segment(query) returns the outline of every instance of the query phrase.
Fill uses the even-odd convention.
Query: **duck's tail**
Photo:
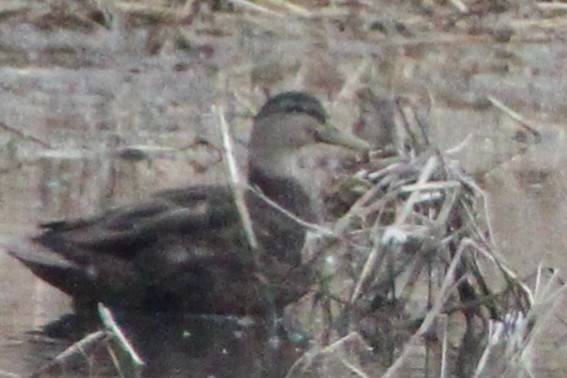
[[[0,242],[0,248],[5,250],[10,255],[16,258],[32,269],[33,266],[40,266],[45,268],[70,269],[76,268],[73,263],[66,259],[62,255],[57,253],[35,241],[33,240],[23,240],[12,242]]]
[[[38,277],[56,287],[70,294],[65,288],[70,286],[68,284],[70,280],[78,279],[77,274],[80,270],[76,264],[66,259],[63,255],[59,254],[31,239],[32,240],[22,240],[11,242],[0,242],[0,248],[23,263],[27,267]]]

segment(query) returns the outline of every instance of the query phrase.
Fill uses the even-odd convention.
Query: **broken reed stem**
[[[435,155],[429,158],[427,162],[423,168],[417,181],[415,185],[420,186],[424,184],[428,181],[435,170],[438,166],[438,157]],[[414,190],[406,201],[399,217],[398,216],[395,222],[395,225],[400,225],[404,223],[413,210],[414,204],[418,200],[419,192]]]
[[[54,368],[57,366],[61,366],[79,356],[83,357],[96,347],[102,341],[106,339],[110,336],[110,333],[106,331],[96,331],[96,332],[89,334],[80,340],[72,344],[62,352],[52,359],[38,370],[31,374],[30,377],[42,377],[50,372]]]
[[[377,260],[378,252],[380,248],[379,243],[373,247],[371,252],[366,261],[358,280],[353,293],[350,300],[350,303],[353,304],[359,296],[362,290],[363,285],[374,269]]]
[[[281,13],[271,10],[262,6],[246,0],[233,0],[234,5],[240,5],[245,8],[246,8],[263,13],[270,14],[268,15],[279,17],[285,17],[285,15]]]
[[[417,343],[418,339],[428,332],[435,319],[441,311],[443,305],[448,298],[450,291],[450,287],[455,288],[455,273],[461,259],[464,249],[469,245],[466,239],[463,239],[460,244],[458,250],[453,258],[445,276],[443,284],[438,294],[435,299],[435,303],[431,309],[427,314],[420,327],[411,337],[409,341],[405,345],[402,353],[384,374],[381,378],[390,378],[398,376],[399,371],[409,354],[409,346]]]
[[[362,216],[361,213],[363,208],[368,201],[373,197],[378,194],[380,188],[376,185],[375,185],[369,190],[351,206],[350,210],[337,221],[334,228],[337,235],[341,235],[347,230],[351,223],[351,220],[357,216]]]
[[[277,203],[264,194],[258,187],[253,187],[248,185],[248,189],[254,194],[271,206],[289,218],[305,228],[318,234],[323,236],[332,237],[337,236],[333,231],[329,229],[314,223],[308,222],[302,219],[291,212],[282,207]]]
[[[501,342],[504,331],[504,324],[490,320],[488,324],[489,328],[487,338],[487,344],[479,361],[476,368],[473,378],[477,378],[488,372],[484,371],[492,351],[497,344]]]
[[[523,116],[509,108],[503,103],[491,95],[486,98],[497,108],[506,114],[515,121],[526,130],[536,137],[541,139],[541,133],[532,126],[529,121],[526,120]]]
[[[450,376],[449,363],[449,347],[450,349],[449,340],[449,320],[447,314],[439,315],[440,325],[441,331],[443,335],[442,340],[442,348],[440,368],[440,378],[447,378]]]
[[[99,315],[104,325],[107,329],[116,339],[118,343],[122,348],[130,357],[136,369],[142,369],[145,365],[145,363],[135,350],[118,325],[114,319],[111,311],[105,306],[101,303],[99,303],[98,306]]]
[[[344,366],[345,366],[356,376],[362,378],[370,378],[370,376],[363,371],[358,367],[351,363],[345,358],[344,357],[340,359]]]
[[[230,135],[229,127],[224,115],[224,109],[220,106],[213,106],[213,112],[217,114],[222,135],[225,159],[231,180],[231,188],[233,192],[238,211],[242,220],[247,239],[253,251],[257,251],[259,245],[253,229],[253,223],[245,199],[245,191],[248,185],[241,177],[236,161],[232,139]]]
[[[274,4],[275,5],[283,8],[291,12],[293,15],[303,17],[309,18],[313,16],[312,12],[305,8],[300,5],[290,2],[283,0],[264,0],[265,2]]]

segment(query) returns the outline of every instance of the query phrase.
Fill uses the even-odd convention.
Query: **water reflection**
[[[189,375],[207,377],[283,377],[304,349],[305,344],[297,341],[306,339],[285,328],[280,321],[246,317],[200,315],[163,312],[153,313],[123,313],[116,313],[116,322],[137,353],[145,363],[141,376],[154,377],[185,377]],[[120,349],[112,342],[112,349],[116,354],[119,367],[115,366],[108,352],[105,356],[106,345],[104,339],[95,339],[95,346],[81,346],[85,353],[75,365],[68,362],[54,367],[51,372],[64,371],[68,373],[72,371],[92,374],[93,371],[114,375],[119,373],[128,376],[136,376],[134,367],[117,353]],[[63,332],[58,336],[67,336],[73,333],[77,334],[75,327],[81,328],[89,324],[83,319],[77,323],[77,316],[66,316],[48,325],[44,330],[54,336],[59,332]],[[44,344],[35,344],[41,349],[50,348]]]
[[[188,372],[195,376],[240,377],[283,377],[303,348],[289,340],[289,336],[282,326],[276,322],[249,318],[222,317],[206,316],[161,314],[157,316],[130,316],[124,322],[124,327],[147,361],[147,375],[152,376],[187,376]]]

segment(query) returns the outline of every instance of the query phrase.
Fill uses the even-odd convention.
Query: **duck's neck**
[[[262,169],[251,166],[249,173],[249,183],[254,186],[258,186],[264,194],[284,208],[302,219],[312,222],[316,221],[315,213],[312,207],[310,196],[308,194],[298,181],[290,177],[278,177],[267,174]]]

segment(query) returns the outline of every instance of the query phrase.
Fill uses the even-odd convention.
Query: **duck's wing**
[[[132,259],[141,248],[155,242],[161,238],[181,234],[188,236],[208,231],[213,232],[217,228],[225,227],[239,220],[231,191],[225,186],[195,186],[159,192],[147,201],[136,205],[117,208],[97,216],[83,219],[58,221],[42,224],[44,232],[33,240],[71,259],[78,258],[81,253],[109,254]]]
[[[198,186],[160,192],[144,203],[115,209],[94,217],[84,219],[60,221],[42,224],[43,232],[30,240],[12,243],[6,247],[9,253],[24,263],[39,277],[74,297],[90,297],[94,300],[104,301],[109,296],[126,296],[147,295],[147,287],[163,285],[162,281],[168,281],[173,286],[180,285],[179,280],[193,280],[201,291],[201,276],[203,266],[214,265],[240,269],[234,261],[242,261],[230,250],[242,248],[243,237],[239,235],[239,217],[230,189],[220,186]],[[186,277],[181,277],[183,270],[187,271]]]

